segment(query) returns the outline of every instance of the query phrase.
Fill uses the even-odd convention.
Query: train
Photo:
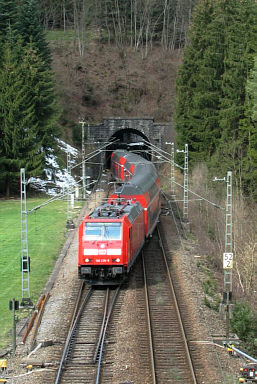
[[[79,228],[78,235],[78,277],[91,285],[107,285],[120,284],[126,280],[130,271],[147,240],[152,234],[158,222],[161,210],[160,183],[156,169],[153,163],[133,152],[119,149],[112,152],[110,162],[110,171],[116,185],[115,190],[111,193],[106,202],[100,205],[84,218]]]

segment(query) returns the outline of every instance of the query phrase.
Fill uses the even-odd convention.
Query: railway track
[[[115,294],[112,289],[108,294],[106,289],[92,289],[87,286],[77,300],[75,292],[67,308],[75,308],[70,330],[62,330],[59,337],[60,341],[59,345],[53,346],[56,350],[52,360],[56,362],[62,361],[57,375],[57,368],[45,373],[43,382],[60,383],[140,383],[144,384],[181,383],[187,384],[204,382],[206,378],[204,366],[201,362],[202,354],[200,345],[191,343],[190,350],[186,347],[187,343],[179,320],[174,315],[177,311],[177,306],[173,300],[168,269],[173,276],[171,253],[165,256],[159,235],[155,233],[143,250],[144,266],[144,272],[140,267],[143,262],[139,259],[133,272],[130,276],[130,280],[135,281],[134,287],[129,282],[129,290],[135,290],[134,306],[129,310],[137,312],[136,321],[132,322],[127,318],[127,322],[123,322],[124,306],[126,311],[128,306],[124,304],[124,295],[130,292],[125,289],[117,294],[114,314],[110,312],[109,320],[105,321],[111,303]],[[115,351],[129,350],[126,343],[130,343],[131,338],[126,338],[125,344],[121,346],[117,334],[117,329],[122,328],[124,335],[124,324],[129,328],[133,328],[132,336],[137,344],[132,352],[137,358],[133,360],[132,353],[126,355],[126,359],[120,357]],[[190,335],[191,320],[184,310],[183,317],[186,322],[187,340],[195,340],[194,335]],[[179,307],[183,310],[183,298],[180,294],[181,288],[175,280],[175,290],[179,300]],[[86,300],[84,309],[79,317],[78,325],[73,327],[83,300]],[[127,364],[133,366],[133,372],[126,371]],[[194,364],[190,364],[190,352],[193,352]],[[193,368],[197,368],[197,380],[192,372]],[[103,334],[108,334],[107,342],[103,342]],[[64,336],[68,332],[70,341],[66,341]],[[122,312],[116,309],[120,307],[122,302],[123,308]],[[66,345],[62,356],[63,345]],[[174,279],[178,280],[175,273]],[[141,277],[145,275],[145,281]],[[148,304],[146,308],[146,296]]]
[[[102,289],[92,288],[86,289],[82,286],[77,299],[77,303],[70,329],[68,335],[63,352],[58,372],[56,377],[55,384],[74,383],[94,383],[98,384],[102,382],[107,383],[112,383],[111,360],[108,356],[108,349],[111,349],[106,344],[107,331],[110,323],[115,303],[118,297],[120,290],[120,286],[112,290],[108,288]],[[105,356],[105,362],[102,361]],[[110,357],[113,354],[109,353]]]
[[[161,237],[158,229],[156,230],[150,242],[145,246],[142,257],[142,272],[145,296],[145,303],[147,323],[151,374],[152,383],[178,383],[197,384],[197,381],[186,337],[169,270],[168,264],[162,244]]]
[[[144,295],[138,298],[143,314],[138,320],[143,323],[136,325],[142,328],[142,332],[145,336],[141,348],[142,355],[137,357],[143,361],[142,370],[147,373],[144,377],[144,384],[157,383],[181,383],[198,384],[194,370],[175,294],[172,284],[169,268],[169,262],[166,258],[160,234],[157,230],[151,239],[146,245],[144,249],[141,263],[142,267],[140,274],[140,285],[145,288],[137,291],[137,296]],[[112,383],[114,356],[115,341],[116,324],[109,325],[114,303],[120,293],[116,290],[87,288],[78,298],[75,313],[64,350],[58,374],[55,383]],[[108,342],[103,341],[108,328]],[[111,318],[119,317],[115,310]]]

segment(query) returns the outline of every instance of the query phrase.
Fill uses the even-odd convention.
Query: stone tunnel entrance
[[[149,142],[149,139],[141,132],[135,129],[127,128],[126,129],[122,129],[115,132],[109,139],[109,141],[117,141],[109,146],[108,147],[108,151],[106,151],[105,160],[105,164],[106,168],[110,168],[110,159],[112,151],[119,149],[125,149],[129,151],[134,151],[132,152],[137,153],[148,160],[151,160],[151,153],[149,148],[145,142]]]
[[[112,151],[119,148],[129,150],[137,153],[149,160],[152,159],[151,151],[146,144],[146,141],[160,148],[167,139],[174,141],[175,137],[175,133],[173,134],[174,138],[171,139],[169,132],[172,132],[172,125],[169,123],[155,123],[153,117],[108,117],[110,118],[105,118],[101,124],[92,124],[88,125],[87,134],[87,141],[92,143],[92,145],[110,142],[105,151],[104,159],[102,158],[103,150],[96,161],[100,163],[104,160],[104,168],[110,168],[110,158]],[[93,179],[98,172],[96,168],[98,165],[89,165],[85,173]],[[115,143],[111,144],[111,140],[117,140]]]

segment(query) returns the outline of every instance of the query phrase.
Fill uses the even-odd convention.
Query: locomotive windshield
[[[86,223],[85,226],[85,241],[98,240],[121,240],[121,223],[115,222],[94,222],[90,223]]]

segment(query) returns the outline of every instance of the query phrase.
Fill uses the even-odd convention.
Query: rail
[[[55,384],[59,384],[63,381],[74,380],[74,369],[78,370],[80,366],[83,369],[76,373],[76,379],[82,380],[84,372],[83,367],[87,366],[92,377],[90,382],[100,384],[101,367],[106,336],[107,329],[113,312],[114,306],[120,290],[120,285],[113,291],[109,288],[102,290],[96,289],[91,287],[87,293],[83,295],[84,283],[81,287],[76,300],[76,304],[73,317],[64,348],[55,382]],[[85,322],[94,326],[90,330],[94,329],[95,336],[93,341],[91,332],[85,334]],[[95,322],[96,311],[91,309],[98,307],[98,317],[102,310],[102,323]],[[90,343],[94,343],[95,347],[94,355],[91,358]],[[85,345],[86,349],[81,355],[81,345]],[[80,354],[78,357],[78,345]],[[81,299],[82,295],[85,296],[83,300]],[[83,359],[87,356],[86,361]],[[87,313],[85,310],[87,307]]]
[[[76,304],[73,317],[66,341],[63,352],[60,364],[55,382],[55,384],[59,384],[60,382],[61,377],[64,365],[70,353],[71,349],[71,343],[75,335],[78,323],[85,307],[93,291],[93,288],[91,287],[78,311],[79,304],[84,287],[84,283],[82,283],[77,297]]]
[[[116,299],[120,290],[120,285],[116,288],[108,313],[106,317],[106,310],[104,316],[103,321],[104,327],[102,326],[97,346],[94,357],[94,362],[98,362],[95,384],[99,384],[100,382],[101,362],[102,362],[103,350],[105,339],[107,328],[109,323]],[[108,297],[105,304],[105,310],[106,308],[107,310],[107,305]],[[108,290],[109,292],[109,287]]]
[[[156,378],[156,373],[154,357],[153,341],[152,337],[152,333],[151,320],[149,306],[149,300],[147,288],[146,277],[146,273],[144,255],[143,250],[142,253],[143,273],[144,277],[144,285],[145,299],[147,304],[146,306],[147,314],[148,332],[150,348],[150,349],[151,371],[153,380],[153,384],[155,384],[157,383]]]
[[[198,383],[192,361],[176,295],[171,276],[167,259],[158,226],[156,230],[153,234],[151,241],[145,247],[142,253],[142,272],[145,308],[146,306],[145,319],[147,326],[149,362],[149,367],[153,384],[169,381],[172,377],[177,383],[184,382],[194,384]]]
[[[187,359],[190,369],[190,371],[193,381],[194,384],[197,384],[197,381],[189,349],[185,332],[179,308],[175,291],[173,285],[170,273],[166,256],[161,237],[159,230],[157,226],[157,231],[159,239],[159,243],[162,250],[162,253],[165,264],[170,287],[174,301],[175,306],[178,319],[184,343],[186,354]]]

